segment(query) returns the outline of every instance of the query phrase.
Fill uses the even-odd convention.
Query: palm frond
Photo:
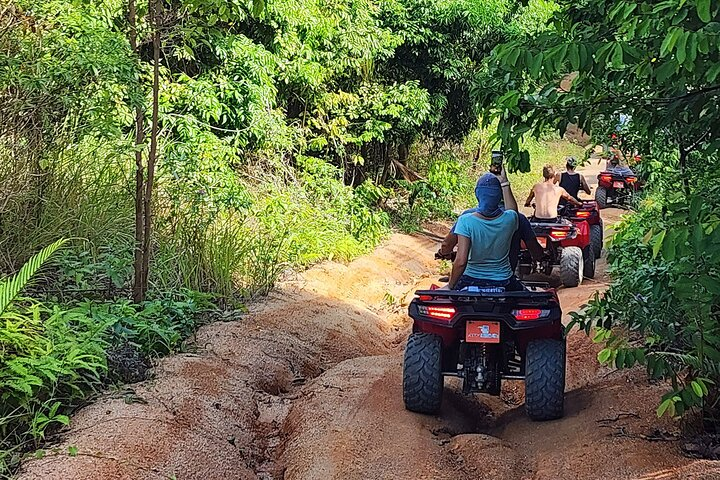
[[[0,314],[2,314],[8,306],[27,284],[31,278],[54,253],[58,250],[66,243],[66,239],[60,239],[44,248],[39,252],[28,260],[16,274],[4,280],[0,284]]]

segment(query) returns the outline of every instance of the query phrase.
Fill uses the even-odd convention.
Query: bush
[[[720,203],[717,196],[709,195],[710,190],[700,183],[687,195],[680,191],[669,193],[654,192],[641,201],[637,212],[625,218],[616,228],[617,233],[610,242],[608,255],[613,283],[604,295],[596,297],[580,314],[576,314],[570,326],[576,324],[589,333],[595,328],[594,339],[606,345],[599,355],[600,362],[613,364],[618,368],[627,368],[639,363],[645,365],[651,377],[670,380],[671,389],[663,396],[657,414],[682,415],[691,409],[700,408],[706,411],[717,403],[720,378]]]

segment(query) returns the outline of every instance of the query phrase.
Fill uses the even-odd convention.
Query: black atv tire
[[[582,282],[583,274],[583,253],[580,247],[571,246],[573,247],[566,247],[562,249],[560,261],[560,278],[564,287],[577,287]]]
[[[590,226],[590,241],[592,248],[594,254],[596,259],[600,258],[602,253],[604,237],[603,225],[602,221],[598,224]]]
[[[598,205],[598,209],[603,209],[607,208],[607,189],[604,187],[600,187],[598,186],[595,192],[595,199]]]
[[[430,414],[436,413],[440,410],[442,399],[444,384],[442,373],[442,342],[440,336],[424,333],[412,333],[408,339],[405,351],[403,369],[403,398],[406,409],[419,413]]]
[[[583,278],[594,279],[595,273],[596,259],[593,250],[592,245],[587,245],[583,250]]]
[[[553,420],[564,416],[564,402],[566,355],[566,345],[564,340],[540,339],[529,342],[526,352],[525,365],[525,401],[526,411],[530,419],[536,421]]]

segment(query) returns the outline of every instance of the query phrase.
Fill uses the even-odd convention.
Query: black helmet
[[[566,162],[566,166],[569,168],[576,168],[577,164],[577,159],[573,156],[569,156],[565,158]]]

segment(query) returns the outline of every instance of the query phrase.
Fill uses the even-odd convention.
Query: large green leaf
[[[711,4],[711,0],[697,0],[697,12],[698,16],[703,22],[708,23],[711,21],[711,16],[710,12]]]
[[[58,250],[66,243],[66,239],[61,239],[44,248],[25,263],[18,272],[9,278],[4,280],[0,284],[0,314],[4,313],[8,306],[27,284],[31,278],[54,253]]]

